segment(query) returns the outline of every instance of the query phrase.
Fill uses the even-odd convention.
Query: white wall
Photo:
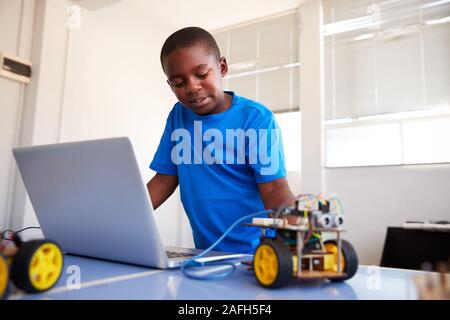
[[[32,12],[33,19],[32,33],[33,33],[30,51],[32,63],[32,82],[26,87],[23,104],[23,109],[20,121],[20,135],[17,145],[22,146],[45,144],[59,142],[60,121],[62,113],[62,104],[66,62],[65,49],[67,45],[67,35],[65,27],[66,8],[70,1],[36,0],[34,12]],[[33,226],[38,224],[20,177],[16,174],[13,178],[13,194],[11,210],[7,212],[9,216],[9,226],[13,229],[18,229],[24,226]]]
[[[9,79],[0,77],[0,230],[10,225],[10,215],[6,213],[15,210],[13,196],[17,172],[12,156],[11,148],[19,144],[20,136],[20,124],[22,115],[26,85]],[[30,59],[30,56],[35,0],[0,0],[0,51],[6,52],[19,57]],[[20,209],[20,214],[23,210],[23,203]]]
[[[156,1],[140,0],[133,0],[133,4],[140,8],[144,12],[152,17],[157,17],[161,20],[172,26],[172,31],[185,26],[198,26],[209,30],[213,30],[263,17],[297,8],[301,0],[285,0],[281,1],[271,0],[229,0],[224,2],[211,0],[191,0],[187,1],[177,0]]]
[[[299,93],[301,116],[301,146],[302,150],[301,169],[302,174],[301,185],[305,193],[320,193],[323,188],[323,172],[322,168],[323,160],[323,130],[321,121],[323,113],[323,85],[322,30],[322,9],[319,1],[303,1],[299,9],[300,19],[300,40],[299,42],[300,64],[301,62],[299,80],[300,84]]]
[[[335,192],[339,194],[345,211],[347,232],[345,236],[355,247],[361,261],[365,264],[380,264],[387,226],[401,226],[406,220],[425,221],[441,219],[450,220],[450,164],[435,165],[393,166],[357,168],[325,169],[325,183],[327,192]]]

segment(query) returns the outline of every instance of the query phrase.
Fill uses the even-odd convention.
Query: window
[[[281,132],[282,137],[287,171],[293,171],[300,172],[301,166],[301,114],[298,110],[297,112],[275,113],[276,120],[279,125]]]
[[[404,163],[426,163],[449,162],[450,158],[450,144],[449,140],[450,134],[450,117],[442,118],[411,121],[404,124],[403,129],[403,151]]]
[[[258,21],[224,29],[213,33],[222,54],[227,58],[229,69],[228,75],[224,79],[224,86],[226,90],[236,91],[238,94],[262,103],[273,111],[282,132],[286,161],[287,171],[300,170],[300,129],[299,84],[299,29],[298,12],[294,11],[276,16],[262,19]]]
[[[346,0],[324,0],[324,18],[325,108],[324,116],[326,152],[326,166],[331,167],[370,165],[450,162],[450,146],[448,142],[450,122],[449,96],[450,90],[450,0],[399,0],[395,1],[369,0],[354,1]]]

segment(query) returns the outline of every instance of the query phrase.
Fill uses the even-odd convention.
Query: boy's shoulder
[[[242,96],[235,94],[234,100],[235,98],[236,100],[236,105],[244,111],[249,113],[253,113],[260,116],[265,117],[274,115],[273,114],[273,113],[268,107],[261,103],[252,99]]]

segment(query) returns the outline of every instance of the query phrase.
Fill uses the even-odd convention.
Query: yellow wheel
[[[346,273],[345,277],[334,278],[330,278],[330,280],[335,281],[341,281],[349,279],[354,276],[357,270],[358,266],[358,260],[356,252],[353,247],[349,242],[345,240],[341,240],[341,255],[340,259],[341,267],[342,272]],[[338,272],[338,248],[336,240],[329,240],[324,243],[325,251],[333,253],[326,256],[325,269],[334,272]]]
[[[9,271],[9,269],[7,261],[5,256],[1,254],[0,255],[0,299],[6,299],[8,295]]]
[[[278,241],[266,241],[259,245],[255,253],[253,263],[256,278],[261,285],[268,288],[277,288],[286,285],[292,277],[293,268],[292,259],[292,255],[288,248],[282,243]]]
[[[39,240],[35,240],[26,243],[21,246],[14,259],[11,270],[11,275],[14,282],[18,288],[30,293],[42,292],[48,290],[54,286],[60,277],[63,266],[63,255],[58,245],[51,241]]]
[[[328,256],[329,262],[328,267],[327,269],[334,272],[338,272],[338,250],[337,243],[334,241],[329,241],[324,244],[325,249],[327,252],[331,252],[333,254]],[[343,254],[341,254],[341,260],[340,258],[341,267],[341,271],[345,270],[345,259]]]

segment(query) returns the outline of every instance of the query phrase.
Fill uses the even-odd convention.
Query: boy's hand
[[[154,177],[147,183],[147,188],[150,195],[153,207],[155,210],[163,203],[164,203],[166,199],[170,197],[178,186],[178,177],[176,176],[167,175],[156,173]]]
[[[267,183],[262,183],[258,184],[259,192],[264,203],[265,209],[275,209],[282,205],[289,206],[295,204],[294,196],[290,189],[288,184],[286,178],[280,178]]]

